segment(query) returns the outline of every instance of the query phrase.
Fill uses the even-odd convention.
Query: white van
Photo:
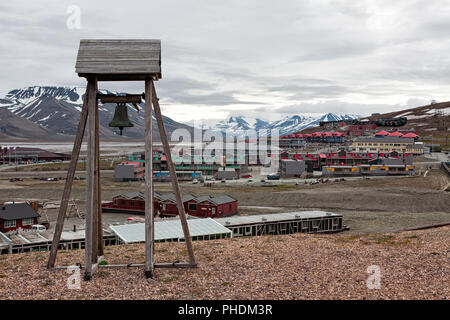
[[[40,225],[38,224],[36,225],[32,225],[31,230],[39,233],[44,232],[46,231],[46,227],[44,225]]]

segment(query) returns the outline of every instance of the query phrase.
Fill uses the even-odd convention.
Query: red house
[[[187,213],[193,216],[202,217],[202,218],[211,217],[211,218],[228,216],[236,214],[238,211],[238,201],[230,196],[227,195],[217,196],[218,197],[204,196],[195,198],[187,202]]]
[[[155,213],[162,217],[167,217],[174,216],[178,215],[178,210],[176,201],[175,196],[172,192],[168,194],[160,195],[157,199],[155,196]],[[189,214],[187,208],[187,202],[195,198],[195,196],[191,194],[186,194],[182,196],[182,200],[185,210],[185,212]]]
[[[215,196],[205,196],[197,197],[191,194],[186,194],[182,196],[185,212],[190,215],[200,217],[218,217],[232,215],[238,213],[238,201],[227,195]],[[121,194],[114,197],[112,202],[102,204],[102,212],[141,214],[145,214],[145,197],[143,193],[139,192],[129,192],[131,193]],[[161,194],[155,191],[154,196],[154,216],[169,217],[178,215],[178,210],[174,193],[165,194]]]
[[[10,204],[4,204],[0,205],[0,232],[7,232],[15,230],[20,228],[23,229],[30,229],[32,225],[37,224],[38,220],[40,216],[28,203],[14,203]]]
[[[121,213],[129,213],[144,214],[145,210],[145,195],[141,192],[130,192],[128,193],[120,194],[114,197],[112,202],[104,203],[102,205],[102,212]],[[156,193],[154,195],[156,199],[160,195]],[[155,211],[156,213],[156,206]]]

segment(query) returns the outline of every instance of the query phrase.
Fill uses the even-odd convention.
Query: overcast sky
[[[139,38],[162,39],[162,79],[156,83],[164,113],[178,121],[197,119],[225,118],[230,115],[247,115],[273,121],[286,115],[324,112],[353,113],[364,115],[426,104],[432,99],[439,101],[450,101],[450,1],[398,1],[354,1],[226,0],[102,1],[77,1],[13,0],[0,3],[0,97],[12,89],[33,85],[84,85],[86,81],[75,74],[74,69],[79,40],[89,38]],[[143,83],[105,83],[99,83],[101,88],[139,93],[143,91]],[[73,17],[67,10],[72,4],[80,7],[80,29],[67,28],[67,20]]]

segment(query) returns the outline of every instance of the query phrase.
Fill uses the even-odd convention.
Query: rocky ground
[[[90,282],[81,281],[81,289],[69,289],[67,283],[70,276],[65,270],[50,271],[45,268],[48,252],[40,252],[0,256],[0,299],[450,299],[450,276],[449,247],[450,226],[436,229],[386,234],[344,235],[309,235],[301,234],[229,239],[193,242],[198,265],[197,269],[157,269],[154,278],[145,280],[143,268],[101,268]],[[139,262],[144,262],[144,245],[139,244],[106,247],[105,259],[108,264]],[[187,259],[184,243],[160,243],[156,247],[156,262],[169,262]],[[83,262],[84,250],[60,251],[57,265],[70,265]],[[380,289],[368,289],[367,282],[370,275],[367,271],[370,266],[380,271]]]

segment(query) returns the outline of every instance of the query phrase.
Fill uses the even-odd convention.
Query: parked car
[[[276,174],[271,174],[267,176],[267,179],[270,180],[278,180],[280,179],[280,175]]]
[[[199,182],[199,180],[197,179],[193,179],[192,183],[194,184],[198,184]]]
[[[250,174],[243,174],[242,173],[241,178],[252,178],[252,175]]]
[[[44,232],[46,231],[46,227],[43,225],[38,224],[36,225],[32,225],[31,230],[39,233]]]

